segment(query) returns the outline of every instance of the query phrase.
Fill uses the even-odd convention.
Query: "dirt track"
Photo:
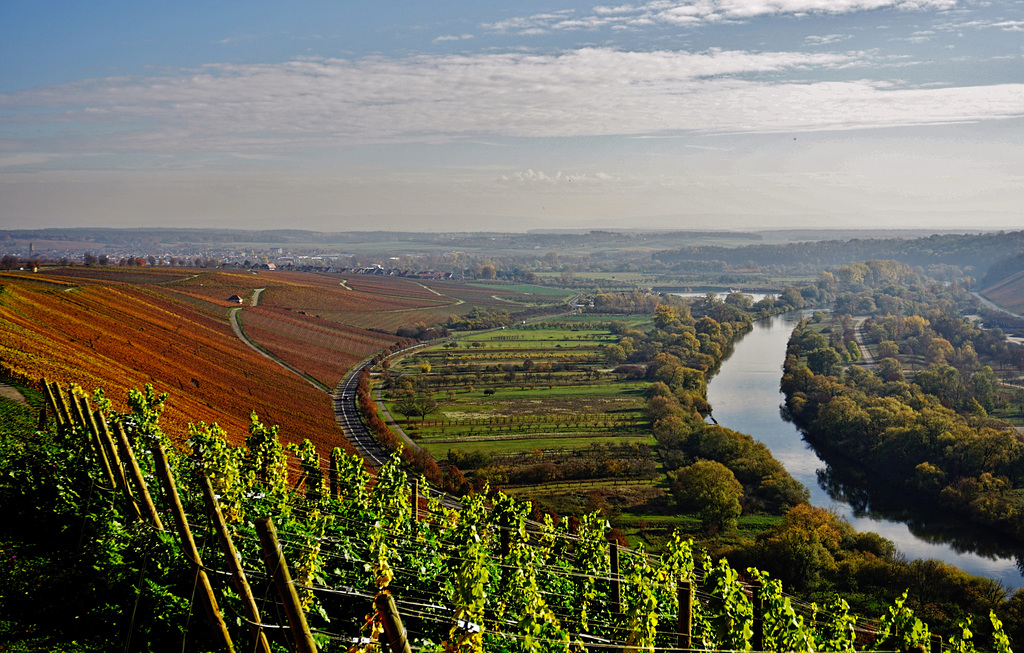
[[[18,389],[12,386],[6,384],[0,383],[0,396],[2,396],[22,404],[28,405],[26,399]]]

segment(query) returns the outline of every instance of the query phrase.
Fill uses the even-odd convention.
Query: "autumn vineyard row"
[[[530,521],[531,506],[500,493],[478,492],[459,501],[430,489],[422,480],[410,479],[397,454],[371,476],[360,459],[336,448],[323,458],[310,441],[283,446],[276,426],[265,426],[253,412],[244,445],[232,446],[216,424],[190,424],[185,448],[177,448],[158,423],[166,397],[148,389],[129,393],[130,413],[116,413],[101,392],[94,393],[95,411],[80,389],[46,384],[47,407],[34,438],[54,442],[66,461],[81,461],[91,480],[63,479],[80,493],[96,491],[109,500],[108,512],[91,518],[118,520],[141,539],[154,531],[171,531],[175,486],[184,512],[178,519],[181,540],[161,535],[189,570],[208,578],[210,604],[206,623],[221,648],[275,649],[373,652],[386,640],[394,651],[668,651],[675,650],[872,651],[947,650],[966,653],[976,650],[968,620],[948,642],[937,641],[901,598],[875,618],[854,615],[838,595],[822,605],[808,604],[784,593],[781,583],[754,569],[734,570],[725,559],[714,561],[677,532],[659,557],[609,541],[609,524],[595,512],[576,519]],[[187,540],[213,542],[216,516],[221,515],[237,555],[191,552]],[[1012,650],[995,615],[991,615],[995,639],[982,645],[1000,653]],[[271,587],[283,563],[291,573],[279,596]],[[238,559],[251,591],[243,591],[229,568]],[[152,583],[140,586],[139,606],[145,594],[171,591]],[[162,495],[147,480],[165,476]],[[196,616],[179,627],[197,629],[202,620]],[[279,541],[267,548],[268,523]],[[203,504],[206,484],[215,506]]]

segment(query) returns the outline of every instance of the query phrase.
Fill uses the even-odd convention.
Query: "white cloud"
[[[9,152],[206,152],[218,154],[264,154],[372,143],[437,142],[497,137],[560,137],[704,132],[727,133],[838,129],[977,121],[1024,115],[1021,84],[916,89],[877,81],[774,81],[776,75],[796,77],[872,63],[872,55],[861,53],[752,52],[731,50],[696,52],[625,52],[589,47],[559,55],[495,54],[370,58],[360,60],[308,59],[273,65],[215,65],[174,76],[97,79],[0,95],[0,149]]]
[[[583,173],[579,172],[569,173],[560,170],[554,173],[546,173],[540,170],[531,169],[503,175],[499,177],[500,182],[511,183],[528,184],[565,187],[571,185],[582,186],[610,182],[618,180],[618,176],[603,172]]]
[[[823,46],[841,42],[851,39],[853,35],[845,34],[831,34],[827,35],[811,35],[804,38],[805,42],[811,45]]]
[[[462,41],[472,39],[475,37],[471,34],[464,34],[460,35],[446,35],[440,36],[432,40],[435,43],[439,42],[454,41]]]
[[[1024,31],[1024,20],[1017,20],[1015,21],[1002,21],[993,23],[992,26],[995,27],[1000,28],[1006,31],[1011,31],[1015,32]]]
[[[799,16],[810,14],[834,15],[888,9],[902,11],[949,10],[957,7],[957,0],[687,0],[682,2],[667,0],[650,0],[644,3],[613,6],[594,6],[591,16],[575,17],[568,11],[536,14],[483,25],[487,29],[498,32],[516,32],[524,35],[546,33],[551,31],[606,27],[643,26],[658,24],[681,26],[751,19],[761,16],[785,14]]]

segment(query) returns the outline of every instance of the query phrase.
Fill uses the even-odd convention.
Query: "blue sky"
[[[951,0],[656,0],[630,3],[558,2],[178,2],[6,2],[0,10],[0,228],[75,226],[212,226],[246,228],[489,230],[609,227],[704,229],[818,227],[1024,228],[1024,2]]]

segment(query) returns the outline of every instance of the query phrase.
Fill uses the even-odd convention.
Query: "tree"
[[[954,353],[954,348],[948,340],[940,337],[932,338],[928,348],[927,356],[930,363],[939,364],[943,364],[947,363]]]
[[[437,411],[439,404],[437,400],[433,397],[432,393],[426,393],[417,396],[415,402],[420,416],[425,420],[426,416]]]
[[[879,342],[877,348],[879,358],[896,358],[899,353],[899,348],[896,342],[889,340],[884,340]]]
[[[813,588],[827,573],[836,570],[834,554],[838,552],[843,539],[848,536],[852,529],[834,514],[822,508],[801,504],[791,509],[786,515],[783,523],[764,533],[758,539],[758,558],[772,574],[782,580],[787,587],[796,587],[802,589]]]
[[[606,347],[604,351],[607,363],[612,366],[618,365],[626,361],[627,355],[623,348],[617,344],[611,344]]]
[[[674,497],[681,508],[695,511],[700,515],[704,528],[717,528],[730,529],[736,527],[736,521],[742,512],[740,500],[743,494],[742,486],[731,471],[721,463],[704,460],[670,473],[669,476]]]
[[[664,304],[659,304],[655,310],[653,321],[656,327],[660,329],[664,329],[670,325],[676,318],[675,310],[672,306]]]
[[[998,391],[999,385],[999,381],[994,372],[990,366],[985,366],[979,371],[975,373],[971,376],[971,383],[974,397],[985,410],[991,412],[997,405],[999,398]]]
[[[743,293],[737,292],[730,292],[725,299],[725,303],[731,306],[745,310],[749,310],[753,307],[753,303],[751,297]]]
[[[799,309],[804,307],[805,303],[804,299],[797,288],[793,287],[789,287],[784,289],[779,298],[779,301],[788,305],[794,309]]]
[[[815,375],[834,375],[842,361],[840,354],[831,347],[822,347],[812,350],[807,356],[807,365]]]
[[[892,357],[886,357],[878,361],[878,367],[876,371],[877,375],[887,382],[898,381],[903,379],[902,367],[898,360]]]

